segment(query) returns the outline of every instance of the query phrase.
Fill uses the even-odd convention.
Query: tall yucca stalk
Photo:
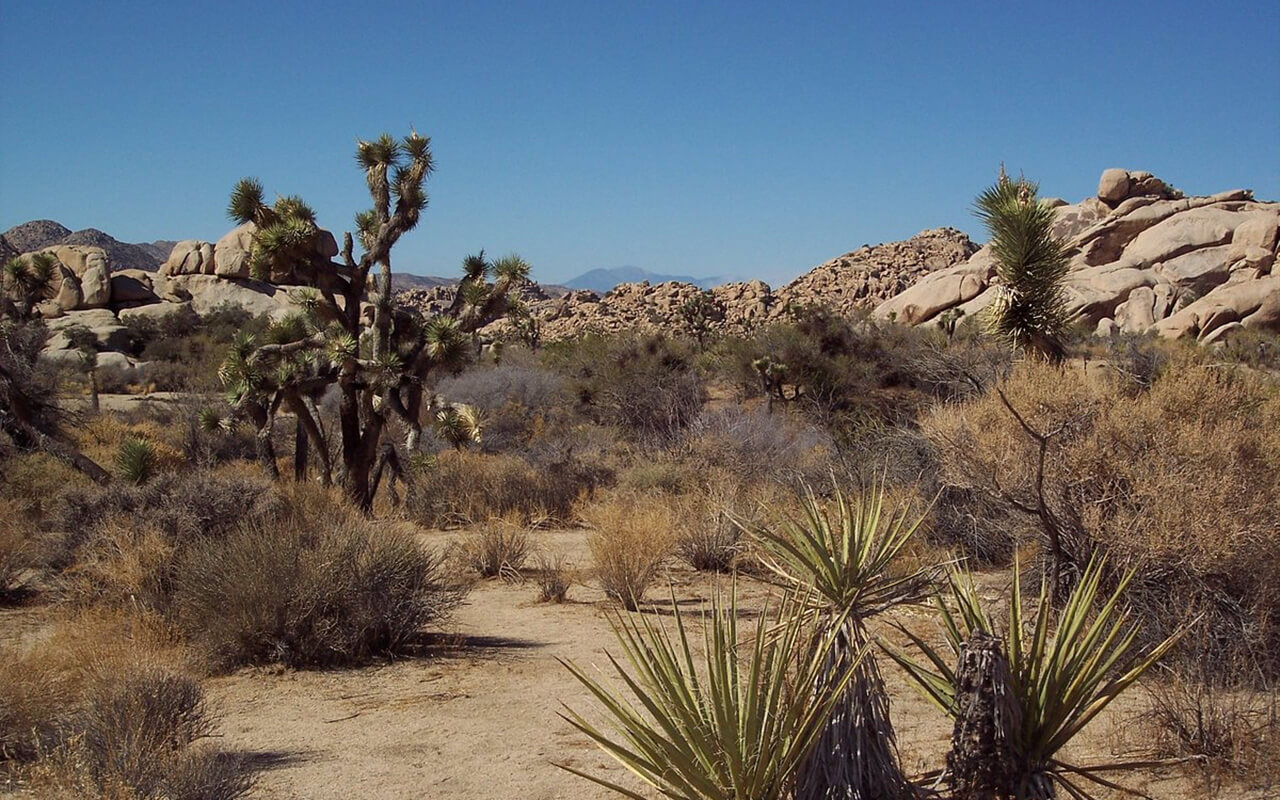
[[[903,630],[925,658],[921,661],[895,648],[886,649],[931,700],[954,718],[961,708],[956,671],[952,668],[966,643],[975,637],[997,636],[1008,665],[1008,693],[1016,712],[1005,716],[1009,729],[995,731],[997,738],[1009,743],[1007,755],[1013,766],[1008,785],[994,788],[998,797],[1020,800],[1050,800],[1058,787],[1074,798],[1091,798],[1083,782],[1114,789],[1124,788],[1102,777],[1103,773],[1151,765],[1143,762],[1121,762],[1080,766],[1060,760],[1059,753],[1074,737],[1172,648],[1185,629],[1143,654],[1135,653],[1136,628],[1120,601],[1134,574],[1127,573],[1108,597],[1101,592],[1105,564],[1095,558],[1060,611],[1055,614],[1047,580],[1042,582],[1036,609],[1028,609],[1022,597],[1020,571],[1015,567],[1006,631],[999,636],[969,576],[951,574],[948,596],[934,599],[946,633],[946,650],[935,648],[913,633]]]
[[[913,790],[900,769],[885,687],[876,660],[859,656],[870,640],[866,624],[871,617],[896,606],[923,600],[931,580],[922,570],[900,573],[893,567],[921,523],[904,505],[886,514],[884,486],[875,486],[852,501],[837,489],[829,512],[808,487],[804,491],[799,515],[780,519],[775,526],[752,531],[763,549],[762,559],[783,585],[813,593],[821,632],[836,639],[823,670],[812,685],[815,696],[824,696],[832,687],[845,682],[844,673],[852,671],[818,744],[801,769],[796,796],[800,800],[841,799],[882,800],[912,796]]]
[[[608,712],[612,733],[598,727],[568,707],[562,717],[662,796],[676,800],[780,800],[791,796],[799,767],[821,735],[825,723],[863,653],[856,653],[842,674],[822,678],[832,650],[838,647],[834,631],[814,635],[809,626],[804,602],[789,594],[771,615],[768,609],[758,617],[751,640],[740,639],[735,592],[725,607],[718,598],[704,624],[701,659],[696,657],[683,616],[675,604],[674,634],[643,616],[618,616],[610,618],[626,662],[607,656],[625,691],[602,684],[572,662],[562,662]],[[599,776],[562,766],[566,770],[634,800],[646,800],[646,796]]]
[[[975,203],[975,212],[987,228],[996,262],[996,271],[1002,282],[995,301],[988,310],[988,327],[995,334],[1007,339],[1020,349],[1037,353],[1050,360],[1058,362],[1064,355],[1063,338],[1067,323],[1061,284],[1068,270],[1067,250],[1064,242],[1052,233],[1055,209],[1037,199],[1038,185],[1023,178],[1011,181],[1002,168],[996,184],[980,194]]]

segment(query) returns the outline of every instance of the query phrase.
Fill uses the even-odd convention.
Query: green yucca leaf
[[[314,226],[316,222],[315,212],[298,196],[288,196],[278,198],[274,206],[275,213],[283,220],[297,220]]]
[[[900,604],[924,600],[930,576],[922,570],[900,575],[891,568],[923,521],[923,517],[912,518],[908,508],[902,505],[887,515],[884,508],[884,486],[877,484],[864,494],[851,500],[839,489],[833,495],[834,514],[820,502],[810,487],[804,487],[799,515],[777,519],[771,527],[754,527],[749,530],[761,545],[766,566],[784,586],[812,588],[828,607],[861,620]]]
[[[1100,783],[1100,766],[1078,766],[1060,760],[1059,753],[1090,722],[1166,654],[1186,632],[1185,627],[1146,653],[1135,653],[1136,626],[1120,602],[1135,573],[1127,572],[1108,596],[1100,592],[1106,563],[1094,558],[1060,611],[1055,612],[1049,598],[1047,581],[1043,581],[1035,610],[1028,609],[1022,592],[1020,570],[1015,566],[1007,624],[1002,640],[1011,678],[1011,689],[1023,720],[1020,730],[1014,732],[1024,786],[1057,784],[1074,797],[1090,796],[1078,787],[1071,787],[1069,775]],[[965,642],[976,632],[993,634],[993,627],[969,575],[954,574],[949,579],[948,596],[935,601],[946,636],[946,650],[937,649],[922,638],[902,628],[924,661],[886,643],[885,649],[933,702],[953,716],[957,713],[954,665]],[[1109,764],[1105,770],[1117,770],[1133,765]]]
[[[357,141],[356,160],[366,171],[394,166],[401,154],[400,145],[389,133],[383,133],[377,139],[370,141]]]
[[[243,178],[235,186],[231,195],[227,210],[228,217],[239,223],[255,221],[264,205],[263,198],[263,186],[259,181],[253,178]]]
[[[493,271],[497,278],[506,280],[512,283],[521,283],[528,280],[531,268],[529,264],[519,255],[511,254],[500,259],[493,264]]]
[[[229,420],[225,418],[218,410],[210,407],[204,407],[199,410],[197,414],[197,423],[199,428],[206,433],[212,433],[222,431],[229,428]]]
[[[154,445],[148,440],[141,438],[130,438],[120,444],[116,454],[116,466],[122,480],[137,485],[143,484],[153,476],[157,467],[157,457]]]
[[[412,130],[409,135],[404,138],[402,145],[404,153],[413,161],[422,163],[424,175],[429,175],[434,169],[433,158],[430,147],[430,137],[424,137]]]
[[[344,331],[331,332],[328,341],[328,348],[332,362],[340,362],[346,359],[357,357],[359,352],[359,343],[352,335]]]
[[[997,183],[983,192],[975,202],[975,212],[987,228],[1001,286],[993,303],[986,310],[987,329],[992,333],[1008,340],[1019,348],[1032,350],[1054,360],[1062,358],[1062,341],[1067,325],[1062,284],[1069,267],[1066,244],[1051,231],[1057,214],[1054,209],[1037,198],[1038,185],[1023,178],[1012,181],[1002,171]]]
[[[480,281],[469,279],[464,281],[459,285],[457,290],[461,296],[464,306],[471,308],[476,308],[484,305],[491,295],[490,286]]]
[[[470,255],[464,258],[462,266],[464,275],[464,280],[477,281],[485,279],[490,274],[491,266],[485,258],[485,254],[482,249],[478,254]]]
[[[455,403],[441,409],[436,415],[435,424],[437,435],[456,448],[460,448],[469,443],[481,443],[484,422],[482,412],[477,408],[468,404]]]
[[[767,608],[758,618],[751,638],[738,635],[736,589],[731,591],[727,605],[717,596],[710,613],[704,616],[701,655],[697,654],[678,604],[673,604],[675,634],[642,615],[610,617],[624,658],[607,657],[621,687],[607,685],[571,662],[561,661],[592,695],[609,721],[603,728],[567,706],[562,717],[633,774],[666,797],[681,800],[780,800],[789,796],[801,764],[814,747],[840,694],[845,690],[863,653],[858,654],[841,673],[822,680],[837,637],[834,632],[814,635],[806,622],[805,608],[810,602],[789,593],[775,611]],[[585,771],[562,765],[565,770],[625,796],[642,800],[646,796]]]

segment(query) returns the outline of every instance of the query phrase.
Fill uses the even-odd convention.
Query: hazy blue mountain
[[[591,270],[562,284],[571,289],[582,289],[594,291],[602,294],[623,283],[635,283],[647,281],[653,284],[674,281],[692,284],[707,289],[734,281],[739,279],[730,276],[696,277],[684,275],[670,275],[655,273],[633,266],[624,266],[610,269],[600,268]]]

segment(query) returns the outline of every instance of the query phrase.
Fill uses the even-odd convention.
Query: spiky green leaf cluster
[[[837,638],[834,632],[812,635],[802,612],[805,602],[789,594],[774,612],[766,607],[746,642],[739,634],[735,592],[726,604],[718,597],[704,622],[700,656],[692,641],[679,605],[673,602],[675,635],[643,615],[610,618],[625,659],[607,658],[626,692],[599,681],[571,662],[562,662],[606,712],[610,725],[604,729],[568,707],[562,716],[634,775],[666,797],[676,800],[780,800],[790,797],[799,768],[814,747],[837,700],[853,674],[856,658],[840,673],[821,681]],[[646,796],[599,776],[563,764],[561,768],[633,800],[646,800]]]
[[[119,444],[115,459],[117,470],[121,479],[135,485],[142,485],[154,475],[157,467],[157,455],[154,445],[148,440],[141,438],[130,438]]]
[[[878,485],[852,499],[837,488],[829,510],[810,488],[805,486],[797,515],[780,517],[774,525],[750,530],[761,546],[764,563],[784,586],[812,589],[828,607],[860,621],[897,605],[923,599],[929,582],[924,571],[902,572],[892,568],[923,521],[923,517],[913,517],[905,504],[885,514],[885,487]]]
[[[230,218],[238,223],[256,222],[260,217],[265,209],[263,185],[255,178],[243,178],[235,185],[228,204],[227,213]]]
[[[1049,581],[1043,581],[1036,609],[1028,608],[1023,597],[1020,573],[1016,565],[1006,627],[1001,639],[1011,678],[1011,689],[1021,715],[1021,726],[1015,733],[1015,750],[1021,763],[1020,785],[1006,788],[1016,800],[1048,800],[1055,784],[1075,798],[1089,798],[1077,778],[1114,789],[1099,773],[1126,768],[1126,763],[1080,766],[1059,759],[1062,749],[1123,692],[1129,688],[1178,642],[1184,629],[1142,655],[1135,652],[1136,625],[1120,602],[1134,574],[1126,573],[1109,596],[1100,591],[1106,565],[1097,558],[1091,562],[1060,612],[1055,612],[1049,596]],[[957,713],[955,665],[964,643],[976,632],[997,636],[995,627],[969,575],[950,575],[948,597],[937,596],[935,603],[946,634],[946,649],[935,647],[916,634],[903,630],[924,657],[922,661],[894,647],[885,647],[931,701],[953,716]]]
[[[1037,199],[1038,185],[1023,178],[1011,181],[1002,171],[999,180],[976,199],[975,212],[987,228],[1001,286],[987,313],[988,329],[1022,349],[1039,353],[1053,360],[1061,359],[1067,322],[1062,284],[1068,270],[1068,256],[1065,243],[1053,233],[1055,209]]]
[[[435,429],[438,436],[457,449],[471,443],[479,444],[482,439],[484,421],[482,412],[475,406],[455,402],[437,411],[435,422]]]

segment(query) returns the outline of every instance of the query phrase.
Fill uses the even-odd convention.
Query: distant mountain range
[[[731,276],[699,277],[653,273],[635,266],[624,266],[610,269],[600,268],[591,270],[568,281],[564,285],[569,289],[588,290],[603,294],[624,283],[636,283],[647,281],[653,284],[675,281],[694,285],[706,289],[736,281],[741,279]]]
[[[155,270],[166,259],[176,243],[175,241],[161,240],[149,243],[124,243],[99,230],[91,228],[73,232],[58,222],[50,220],[34,220],[11,228],[0,235],[0,255],[8,257],[57,245],[83,245],[99,247],[106,252],[110,263],[115,270],[132,269]]]

